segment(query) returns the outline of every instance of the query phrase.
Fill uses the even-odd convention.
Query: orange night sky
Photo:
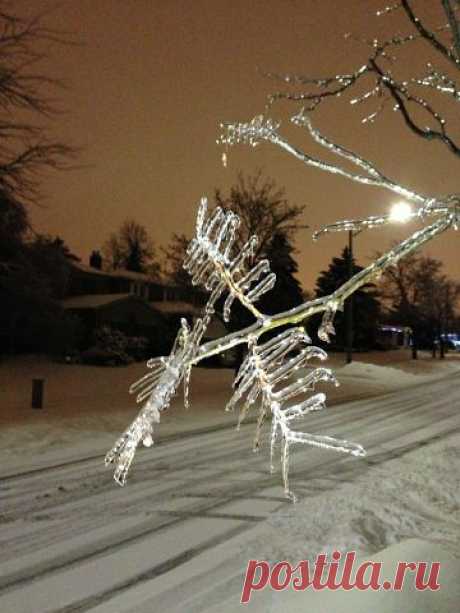
[[[267,143],[254,149],[242,145],[230,150],[228,168],[221,166],[221,149],[215,144],[219,121],[247,120],[264,110],[265,96],[280,86],[257,73],[257,67],[278,73],[293,72],[316,76],[350,70],[366,59],[367,48],[342,36],[348,30],[369,37],[401,28],[401,16],[374,17],[384,0],[71,0],[63,0],[45,22],[51,26],[72,32],[81,45],[54,49],[46,63],[46,71],[64,79],[68,88],[58,94],[66,113],[54,123],[54,134],[83,148],[81,168],[45,179],[45,207],[32,210],[32,222],[38,231],[62,235],[73,251],[86,260],[91,249],[98,248],[126,217],[132,217],[146,226],[157,245],[166,244],[172,231],[192,233],[197,202],[202,194],[212,196],[215,187],[226,189],[234,182],[239,169],[252,174],[259,166],[285,188],[289,201],[307,205],[304,222],[313,229],[341,218],[383,213],[397,198],[389,192],[361,186],[307,167]],[[388,110],[375,126],[360,125],[362,110],[337,101],[314,115],[317,126],[327,135],[376,162],[388,176],[419,191],[434,195],[458,191],[458,161],[440,145],[428,145],[405,130],[399,115]],[[306,289],[313,287],[316,275],[345,244],[346,235],[329,236],[313,244],[309,230],[298,236],[300,279]],[[460,278],[458,251],[460,236],[450,232],[428,246],[424,252],[442,259],[449,275]],[[390,246],[393,235],[386,229],[363,233],[355,240],[358,263],[366,264],[374,252]],[[289,126],[289,112],[296,108],[284,105],[270,113],[283,120],[281,131],[292,136],[292,142],[308,151],[319,154],[304,132]],[[32,3],[18,0],[18,10],[35,12],[55,4],[39,0]],[[430,19],[436,20],[436,5],[430,0],[418,2]],[[453,136],[460,137],[458,116],[451,119]],[[402,238],[411,228],[398,228],[393,238]],[[406,62],[415,63],[414,57],[406,56]]]

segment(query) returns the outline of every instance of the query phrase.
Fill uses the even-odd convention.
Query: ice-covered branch
[[[147,364],[150,372],[132,385],[129,393],[134,393],[138,403],[146,402],[136,418],[120,437],[112,448],[107,454],[105,460],[106,465],[114,463],[116,467],[114,477],[120,485],[124,485],[131,464],[138,446],[142,442],[147,448],[153,444],[154,425],[160,422],[161,413],[169,407],[170,402],[182,380],[184,380],[185,404],[188,404],[188,382],[190,374],[191,362],[198,348],[213,312],[213,304],[210,299],[206,305],[204,317],[197,320],[191,329],[186,320],[182,318],[181,325],[169,356],[150,360]]]
[[[441,54],[458,69],[460,66],[460,59],[437,38],[433,32],[427,28],[418,16],[416,15],[411,6],[409,0],[401,0],[401,5],[406,14],[411,22],[423,38],[429,42],[435,50]],[[453,12],[452,11],[452,16],[455,22],[457,21]]]
[[[420,77],[414,77],[410,79],[410,82],[422,88],[428,88],[440,93],[445,94],[452,97],[455,101],[460,102],[460,89],[454,79],[435,67],[430,62],[427,66],[426,74]]]
[[[398,83],[391,77],[384,73],[375,60],[370,60],[375,72],[380,75],[382,84],[390,93],[396,104],[396,109],[400,111],[406,124],[413,133],[427,140],[439,140],[448,147],[450,151],[456,155],[460,156],[460,148],[448,134],[447,132],[445,119],[424,99],[410,93],[405,85]],[[407,103],[413,103],[428,113],[431,118],[437,123],[438,129],[426,127],[421,127],[410,112]]]
[[[271,272],[268,260],[261,260],[251,269],[249,265],[257,245],[257,236],[251,236],[238,253],[234,254],[234,245],[240,221],[237,215],[230,211],[224,211],[219,207],[215,208],[207,220],[207,200],[203,197],[199,208],[195,238],[191,241],[183,267],[192,275],[192,283],[203,285],[210,293],[214,302],[226,291],[228,292],[223,311],[224,320],[229,321],[230,311],[236,297],[258,320],[265,317],[253,304],[265,293],[272,289],[276,280],[275,274]]]
[[[457,59],[460,59],[460,24],[456,12],[460,7],[458,0],[441,0],[444,11],[448,20],[449,25],[452,33],[452,37],[453,47],[455,51]],[[456,10],[453,4],[454,1],[456,5]]]
[[[372,84],[364,93],[359,89],[349,102],[363,107],[369,100],[380,99],[380,106],[363,121],[372,121],[388,101],[393,100],[411,131],[428,140],[439,140],[458,156],[460,149],[447,133],[445,120],[426,99],[416,93],[426,87],[460,101],[459,91],[454,78],[428,64],[428,72],[420,78],[395,79],[392,71],[384,69],[385,63],[392,65],[398,59],[391,55],[393,49],[426,39],[443,59],[449,60],[449,68],[460,68],[458,18],[451,0],[441,0],[452,36],[453,47],[446,46],[439,35],[446,27],[429,30],[415,14],[408,0],[400,0],[379,14],[403,10],[417,30],[411,34],[394,36],[386,41],[364,41],[372,50],[366,62],[350,73],[324,78],[313,78],[288,75],[281,79],[288,85],[307,86],[308,92],[275,94],[270,101],[283,97],[304,104],[304,108],[291,118],[293,123],[305,129],[314,141],[335,157],[334,163],[314,157],[294,146],[279,133],[280,123],[260,115],[246,123],[225,124],[219,142],[227,147],[243,142],[254,147],[264,141],[276,145],[307,165],[361,184],[388,190],[415,204],[417,208],[405,218],[431,222],[395,246],[349,279],[329,295],[307,301],[297,307],[269,316],[260,312],[255,304],[259,297],[274,286],[275,278],[266,259],[252,264],[257,240],[253,235],[237,252],[235,245],[239,221],[238,215],[217,206],[208,216],[206,199],[202,199],[198,213],[195,236],[189,245],[184,265],[191,275],[193,283],[203,286],[210,294],[201,317],[191,324],[183,320],[170,355],[150,360],[147,365],[149,370],[130,390],[143,406],[137,417],[117,441],[106,457],[106,464],[115,463],[115,480],[123,485],[139,443],[149,446],[153,443],[153,430],[183,380],[186,406],[188,402],[188,383],[192,367],[202,360],[241,344],[247,345],[248,353],[236,376],[233,395],[226,408],[230,410],[241,403],[238,425],[253,405],[260,402],[253,448],[258,449],[262,425],[267,415],[271,416],[271,466],[277,440],[281,440],[281,462],[286,495],[293,497],[289,489],[289,449],[293,443],[302,443],[363,456],[365,450],[359,445],[327,436],[297,431],[291,427],[294,421],[324,407],[325,397],[323,393],[305,396],[318,382],[337,382],[328,368],[311,368],[308,361],[313,358],[326,359],[325,351],[313,346],[303,327],[289,328],[267,341],[262,336],[277,328],[302,325],[314,314],[323,314],[317,337],[327,342],[334,333],[334,316],[348,297],[399,261],[451,227],[457,228],[460,216],[460,196],[455,193],[439,199],[424,195],[392,180],[371,162],[353,151],[329,139],[313,126],[308,111],[314,111],[323,100],[338,97],[370,79]],[[223,308],[224,319],[228,321],[234,299],[238,300],[257,319],[251,326],[202,344],[204,333],[214,314],[216,302],[227,292]],[[335,222],[316,232],[315,239],[326,232],[357,231],[379,227],[394,221],[390,214]],[[410,104],[422,109],[427,113],[435,127],[422,128],[411,113]]]
[[[411,220],[418,219],[423,222],[426,217],[435,216],[451,213],[455,216],[457,215],[458,199],[458,195],[452,195],[442,199],[428,199],[422,206],[413,211],[410,206],[403,207],[402,214],[399,210],[400,205],[396,205],[390,213],[379,216],[370,216],[365,218],[357,219],[342,220],[322,227],[313,234],[313,240],[319,239],[322,235],[333,232],[339,232],[350,231],[358,233],[364,230],[383,226],[384,225],[400,222],[406,223]]]
[[[309,117],[303,110],[292,117],[293,123],[306,128],[313,139],[322,146],[338,156],[346,159],[365,171],[364,174],[351,172],[342,167],[311,156],[291,144],[276,131],[280,124],[275,124],[272,120],[259,116],[247,123],[223,124],[224,129],[218,142],[226,146],[230,146],[240,143],[250,143],[253,147],[263,141],[267,141],[280,147],[307,165],[314,167],[329,173],[338,175],[358,183],[390,190],[400,196],[420,204],[426,202],[428,198],[393,181],[388,178],[372,164],[357,154],[331,141],[314,128]],[[273,127],[269,130],[264,129],[268,122]]]
[[[348,297],[364,285],[378,278],[385,269],[397,263],[400,259],[419,248],[449,228],[457,225],[460,214],[456,208],[459,204],[452,204],[444,214],[432,224],[416,232],[380,257],[353,277],[330,295],[308,301],[290,310],[277,314],[262,324],[256,323],[243,329],[216,340],[207,342],[200,347],[193,361],[195,363],[213,355],[223,352],[241,343],[247,343],[249,336],[259,336],[271,329],[290,324],[298,324],[318,313],[323,313],[340,308]],[[440,211],[445,209],[444,205]]]
[[[236,380],[236,389],[230,407],[246,396],[246,404],[242,411],[241,420],[250,405],[261,395],[262,401],[257,424],[256,445],[265,416],[270,411],[272,415],[272,450],[278,431],[283,437],[283,475],[288,493],[288,473],[289,445],[294,442],[326,447],[361,455],[362,448],[344,441],[292,431],[288,425],[292,419],[322,406],[323,400],[320,395],[288,407],[283,406],[287,400],[311,388],[316,382],[333,380],[329,370],[319,368],[279,389],[275,389],[280,382],[288,379],[312,357],[324,358],[325,354],[320,349],[307,346],[292,355],[292,351],[300,344],[308,345],[310,341],[303,331],[287,331],[259,346],[258,339],[269,330],[291,324],[299,324],[318,312],[325,314],[317,336],[327,341],[334,332],[333,321],[336,310],[341,309],[346,298],[406,255],[458,222],[460,207],[459,196],[453,195],[442,200],[428,199],[419,210],[424,214],[440,216],[433,224],[419,231],[383,255],[368,267],[359,272],[330,295],[306,302],[297,307],[270,317],[260,315],[253,325],[217,340],[201,344],[204,332],[214,313],[215,304],[225,287],[244,304],[252,304],[252,298],[270,283],[259,279],[266,269],[257,265],[248,273],[241,264],[249,255],[245,248],[234,258],[229,257],[237,224],[233,216],[218,210],[206,220],[206,205],[203,200],[198,213],[197,235],[191,245],[188,255],[187,265],[197,281],[207,278],[205,285],[210,292],[210,297],[204,309],[203,317],[198,319],[192,327],[183,319],[169,357],[152,359],[148,363],[149,372],[132,386],[130,392],[137,394],[137,402],[146,402],[137,417],[117,441],[106,457],[106,464],[115,463],[115,480],[123,486],[138,445],[152,446],[154,425],[159,423],[162,412],[166,410],[180,383],[184,381],[186,404],[189,378],[192,366],[201,360],[242,343],[247,344],[250,350],[248,358],[242,365]],[[247,290],[255,282],[255,288]],[[238,275],[229,274],[238,270]]]
[[[356,456],[364,456],[365,452],[362,446],[343,440],[292,430],[291,422],[303,418],[310,412],[323,409],[325,405],[325,393],[319,393],[305,398],[305,393],[313,391],[317,382],[328,382],[339,385],[330,368],[309,368],[308,363],[311,358],[327,359],[327,354],[321,349],[311,345],[311,341],[303,328],[296,327],[286,330],[274,338],[262,344],[258,344],[255,337],[249,337],[249,351],[239,370],[234,383],[235,392],[227,406],[227,410],[233,410],[234,406],[243,401],[238,422],[239,426],[250,408],[259,400],[258,416],[253,450],[258,451],[262,425],[267,415],[271,414],[270,457],[270,468],[274,471],[273,459],[276,442],[281,438],[281,463],[285,494],[290,498],[295,499],[289,487],[289,453],[292,443],[303,443],[349,453]],[[295,376],[302,367],[307,373],[299,378]],[[298,398],[294,403],[287,402],[293,398]]]
[[[309,113],[316,110],[321,103],[327,100],[342,98],[346,93],[350,93],[349,103],[353,105],[365,103],[372,98],[379,101],[377,106],[364,116],[362,123],[373,123],[385,108],[389,99],[392,103],[393,110],[400,112],[405,124],[414,134],[426,140],[435,140],[446,146],[455,155],[460,156],[460,147],[453,135],[448,132],[446,121],[432,101],[428,101],[416,92],[422,88],[430,88],[433,92],[450,95],[452,100],[458,102],[460,99],[454,77],[441,70],[432,72],[428,63],[429,74],[421,78],[410,76],[396,78],[393,66],[400,64],[400,59],[396,55],[396,50],[421,41],[426,41],[431,45],[434,56],[433,63],[444,63],[448,60],[447,67],[456,71],[460,71],[460,25],[457,11],[449,0],[440,0],[448,20],[446,24],[429,29],[416,14],[408,0],[400,0],[397,3],[379,11],[377,15],[384,15],[399,9],[403,11],[410,24],[415,27],[415,32],[404,34],[396,34],[385,40],[381,41],[375,38],[368,40],[347,34],[347,38],[356,40],[370,48],[369,56],[365,62],[349,72],[320,78],[300,75],[265,73],[268,77],[283,82],[289,89],[268,95],[269,106],[279,99],[283,99],[302,104]],[[434,124],[427,127],[421,123],[417,109],[423,110]],[[451,33],[452,47],[447,46],[442,41],[442,33]],[[391,69],[384,69],[384,64],[390,65]],[[370,78],[372,84],[366,85]],[[366,87],[363,94],[361,86]]]

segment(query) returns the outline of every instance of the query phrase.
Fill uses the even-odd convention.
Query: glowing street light
[[[408,221],[413,215],[412,207],[408,202],[401,201],[394,204],[391,208],[389,216],[390,220],[394,222],[400,223],[404,223]]]

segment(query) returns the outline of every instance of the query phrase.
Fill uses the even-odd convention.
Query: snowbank
[[[460,435],[457,433],[440,442],[425,446],[396,459],[374,466],[352,482],[338,481],[336,488],[308,497],[275,513],[259,528],[255,537],[241,549],[241,568],[246,567],[248,558],[273,562],[286,560],[295,565],[303,558],[313,563],[318,553],[326,553],[355,551],[362,560],[381,561],[390,580],[394,575],[397,561],[441,561],[441,589],[435,592],[415,592],[411,582],[406,580],[402,594],[388,591],[371,592],[345,591],[298,592],[288,589],[278,594],[268,589],[254,594],[248,607],[250,611],[264,612],[287,611],[291,613],[310,611],[353,613],[363,612],[442,613],[457,611],[460,601],[460,492],[458,488],[458,475],[460,471]],[[320,478],[311,483],[312,490],[321,490]],[[227,611],[232,611],[229,600]]]
[[[440,589],[436,591],[416,591],[409,573],[404,583],[404,588],[401,592],[380,590],[376,591],[341,590],[297,593],[292,591],[277,592],[271,591],[262,593],[260,599],[258,593],[254,598],[254,604],[248,606],[249,611],[268,613],[278,613],[284,611],[291,613],[305,613],[309,611],[321,613],[400,613],[451,613],[458,611],[460,600],[460,560],[454,557],[442,546],[418,539],[411,539],[388,547],[372,557],[372,562],[382,563],[381,578],[392,582],[398,561],[415,561],[440,562],[440,570],[439,579]],[[370,559],[364,556],[358,563]]]
[[[355,381],[372,382],[395,389],[430,381],[457,372],[460,368],[460,360],[444,361],[446,362],[427,360],[418,360],[413,362],[398,364],[397,367],[356,361],[337,369],[337,373],[342,382],[345,383],[350,379]]]

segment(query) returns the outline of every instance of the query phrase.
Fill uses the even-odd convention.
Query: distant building
[[[193,288],[171,286],[154,281],[146,274],[124,270],[105,271],[100,268],[101,261],[99,252],[93,251],[90,257],[90,266],[77,262],[70,262],[71,267],[66,295],[61,304],[66,311],[78,317],[84,325],[88,343],[95,329],[104,325],[118,329],[129,335],[145,336],[151,340],[158,339],[158,345],[168,344],[176,334],[181,318],[185,318],[191,325],[201,313],[200,307],[204,302],[205,296]],[[220,318],[216,316],[209,327],[208,339],[225,334],[226,329]]]
[[[412,331],[411,327],[391,324],[385,324],[383,325],[379,325],[377,331],[377,340],[383,347],[392,348],[402,347],[407,348],[411,345]]]
[[[72,262],[71,267],[67,291],[67,297],[71,296],[113,294],[132,294],[143,298],[147,301],[162,300],[164,296],[165,289],[163,285],[154,281],[146,274],[124,270],[106,271],[77,262]],[[91,258],[94,263],[94,251]]]
[[[65,310],[80,316],[84,324],[92,329],[106,324],[132,334],[146,332],[152,327],[165,326],[165,319],[159,312],[152,309],[146,301],[133,294],[95,294],[70,297],[63,300],[61,304]]]

